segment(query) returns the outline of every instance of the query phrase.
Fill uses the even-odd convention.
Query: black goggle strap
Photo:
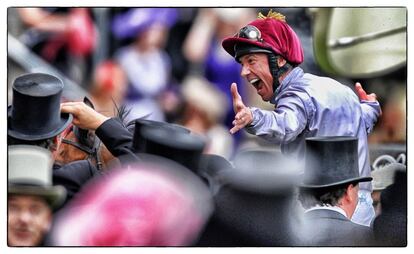
[[[277,88],[280,84],[279,79],[279,77],[288,71],[292,66],[292,65],[287,62],[286,63],[286,64],[280,67],[278,66],[277,61],[277,60],[279,56],[272,53],[270,54],[268,54],[268,58],[270,71],[272,75],[273,79],[273,92],[275,92]]]

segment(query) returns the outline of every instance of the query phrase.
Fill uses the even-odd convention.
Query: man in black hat
[[[56,208],[65,200],[66,192],[63,186],[52,186],[52,165],[53,161],[50,151],[41,147],[24,145],[15,145],[9,147],[8,156],[9,161],[8,172],[8,246],[37,246],[43,244],[44,237],[49,230],[52,220],[52,209]]]
[[[60,140],[59,136],[68,126],[72,121],[73,117],[71,114],[60,112],[61,97],[63,89],[63,82],[56,77],[48,74],[40,73],[29,73],[16,78],[13,84],[13,99],[12,103],[8,108],[8,145],[17,145],[21,144],[39,146],[47,149],[53,154],[57,149],[60,144]],[[63,166],[53,164],[53,182],[56,184],[62,184],[66,189],[68,193],[68,200],[80,189],[82,185],[94,175],[98,172],[89,161],[85,160],[71,163]]]
[[[360,177],[358,167],[358,139],[351,137],[317,137],[306,139],[306,165],[303,183],[300,185],[299,199],[305,209],[304,224],[302,239],[304,245],[321,246],[364,246],[373,244],[372,239],[372,230],[368,227],[354,223],[350,220],[356,208],[358,201],[359,182],[364,182],[371,181],[373,177]]]
[[[58,136],[71,122],[73,117],[69,114],[60,112],[59,108],[61,96],[63,89],[63,84],[61,80],[51,75],[40,73],[32,73],[17,77],[13,84],[13,98],[12,105],[8,106],[8,144],[23,144],[40,146],[50,150],[52,152],[56,150],[59,143]]]
[[[407,171],[401,167],[399,169],[395,170],[393,178],[393,183],[383,190],[380,197],[381,207],[381,212],[374,220],[372,225],[377,246],[400,246],[404,247],[407,246]]]

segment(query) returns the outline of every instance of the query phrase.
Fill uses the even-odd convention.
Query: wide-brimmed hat
[[[33,73],[23,75],[15,79],[13,86],[13,99],[12,104],[8,108],[8,135],[17,139],[30,141],[46,139],[53,137],[62,132],[69,125],[73,118],[71,114],[60,112],[61,95],[63,90],[63,84],[61,80],[54,76],[42,73]]]
[[[169,28],[170,27],[175,24],[178,16],[178,11],[174,8],[132,8],[126,12],[115,16],[112,25],[112,29],[114,36],[120,39],[135,37],[150,27],[151,25],[156,23],[161,24]]]
[[[52,170],[53,162],[52,155],[50,151],[41,147],[25,145],[13,145],[8,147],[8,194],[27,195],[41,196],[47,201],[52,208],[58,207],[65,199],[66,195],[66,191],[63,186],[52,186]]]
[[[197,75],[189,75],[183,80],[181,88],[181,92],[185,101],[189,103],[198,110],[203,111],[210,122],[217,122],[223,119],[229,104],[224,93],[221,92],[216,86],[211,83],[205,78],[201,76]]]
[[[140,154],[141,160],[130,163],[111,169],[106,176],[96,177],[86,184],[81,191],[67,207],[55,217],[55,226],[52,230],[52,241],[58,245],[71,246],[188,246],[196,239],[213,211],[213,200],[207,188],[195,174],[176,162],[155,155],[145,154]],[[112,230],[105,230],[110,226]]]
[[[306,139],[305,169],[303,182],[301,185],[302,188],[321,188],[332,187],[352,183],[371,181],[373,177],[363,177],[359,175],[358,152],[358,139],[354,137],[334,136],[336,137],[314,137]]]
[[[242,56],[249,53],[273,53],[280,55],[290,63],[296,65],[297,65],[303,62],[304,56],[303,50],[298,36],[286,22],[283,15],[276,13],[269,12],[267,17],[259,14],[259,18],[251,22],[240,30],[236,35],[224,39],[222,43],[223,48],[233,57],[237,59]]]

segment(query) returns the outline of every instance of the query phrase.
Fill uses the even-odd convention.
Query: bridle
[[[85,159],[88,160],[94,159],[98,170],[101,171],[103,167],[103,163],[100,155],[100,151],[101,141],[93,133],[93,136],[89,134],[87,130],[78,129],[76,132],[77,127],[72,125],[65,136],[62,139],[62,143],[66,144],[71,145],[84,152],[88,155]],[[74,132],[75,136],[79,142],[67,139],[67,135],[71,132]]]

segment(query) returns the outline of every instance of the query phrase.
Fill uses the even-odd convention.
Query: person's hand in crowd
[[[367,94],[364,89],[363,89],[361,84],[358,82],[356,82],[355,87],[355,89],[360,100],[361,101],[366,100],[364,101],[373,102],[378,102],[377,97],[377,95],[375,93]],[[382,111],[381,110],[380,115],[382,115]]]
[[[69,113],[73,115],[73,124],[83,129],[95,130],[107,120],[110,118],[97,112],[83,102],[67,102],[61,104],[61,112],[65,113]]]
[[[236,83],[232,83],[231,88],[231,92],[233,100],[233,107],[235,114],[235,120],[232,122],[234,126],[230,131],[231,135],[248,125],[253,121],[253,116],[251,111],[250,108],[245,106],[239,93],[238,92]]]

